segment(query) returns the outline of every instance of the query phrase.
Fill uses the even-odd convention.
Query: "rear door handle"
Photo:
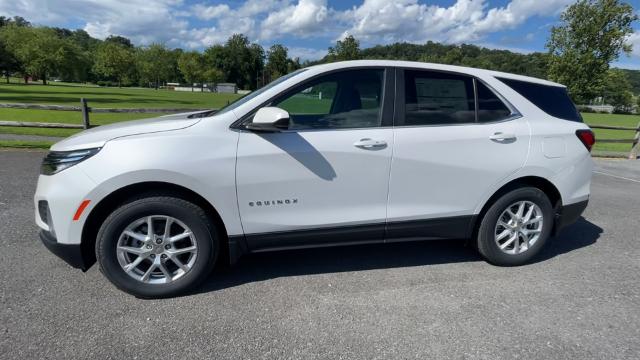
[[[517,138],[515,134],[507,133],[497,132],[495,133],[489,137],[490,140],[498,142],[515,141]]]
[[[354,146],[359,148],[366,149],[378,149],[385,148],[387,145],[386,141],[382,140],[375,140],[368,138],[364,138],[354,143]]]

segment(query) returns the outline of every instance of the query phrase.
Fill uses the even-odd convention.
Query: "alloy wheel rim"
[[[505,209],[498,218],[494,233],[494,239],[499,249],[503,252],[512,255],[520,254],[528,250],[539,240],[543,226],[543,215],[539,206],[530,201],[519,201],[512,204]]]
[[[117,258],[122,270],[129,276],[141,282],[151,284],[164,284],[173,282],[180,278],[190,271],[195,263],[198,251],[196,240],[191,229],[179,220],[170,216],[160,215],[151,215],[136,220],[129,224],[122,232],[119,237],[116,248]]]

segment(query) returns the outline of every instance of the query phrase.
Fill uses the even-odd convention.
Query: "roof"
[[[538,78],[497,71],[468,67],[433,63],[407,61],[385,60],[353,60],[351,61],[345,61],[316,65],[309,68],[321,72],[338,69],[365,66],[379,66],[400,67],[415,68],[433,70],[457,72],[481,77],[486,76],[499,77],[551,86],[557,86],[564,87],[564,85]]]

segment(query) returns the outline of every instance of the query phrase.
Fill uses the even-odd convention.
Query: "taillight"
[[[592,148],[595,143],[596,142],[594,133],[590,130],[578,130],[577,129],[576,134],[579,139],[587,149],[590,152]]]

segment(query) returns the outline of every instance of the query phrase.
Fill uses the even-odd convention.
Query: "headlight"
[[[79,163],[89,158],[97,153],[101,148],[92,148],[90,149],[86,149],[70,151],[50,151],[43,160],[41,167],[41,174],[46,175],[52,175]]]

